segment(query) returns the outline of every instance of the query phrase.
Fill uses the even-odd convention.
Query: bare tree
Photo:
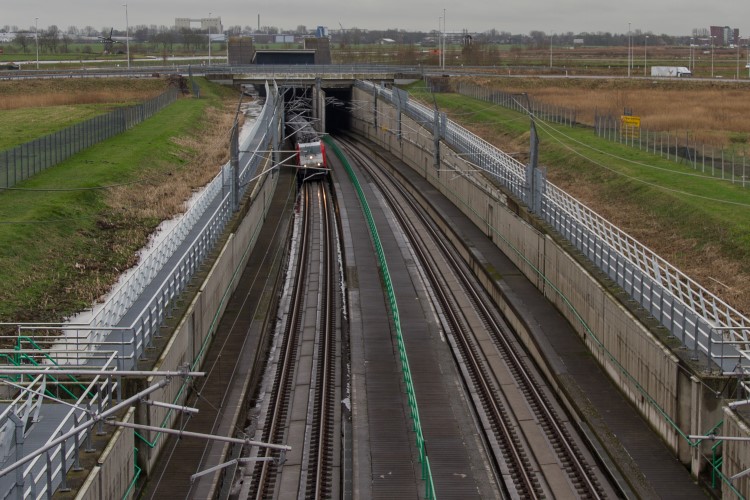
[[[72,38],[66,33],[64,34],[63,34],[60,40],[61,44],[61,53],[69,53],[69,45],[72,41]]]
[[[39,41],[40,47],[44,47],[48,52],[55,53],[59,42],[58,34],[59,36],[59,28],[55,25],[50,25],[47,30],[40,32]]]
[[[24,53],[28,52],[29,45],[31,44],[31,40],[28,35],[28,33],[17,33],[13,41],[15,44],[19,45]]]

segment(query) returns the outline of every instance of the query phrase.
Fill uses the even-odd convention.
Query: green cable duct
[[[374,220],[365,196],[360,184],[348,161],[338,146],[331,140],[329,136],[325,136],[323,140],[334,152],[344,166],[355,188],[372,237],[378,258],[378,262],[388,298],[389,306],[395,328],[401,363],[413,425],[413,429],[417,437],[417,447],[422,468],[422,478],[425,482],[425,495],[427,499],[436,499],[433,477],[426,451],[419,415],[417,401],[402,333],[396,298],[388,269],[384,252]]]

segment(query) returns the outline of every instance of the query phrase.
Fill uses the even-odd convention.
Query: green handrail
[[[402,370],[404,378],[414,431],[416,435],[416,440],[420,463],[422,464],[422,478],[425,482],[425,495],[428,500],[436,499],[434,483],[429,460],[427,456],[415,392],[403,337],[395,292],[393,287],[384,252],[375,223],[364,193],[358,180],[347,159],[336,143],[327,136],[323,139],[343,164],[355,188],[372,237],[377,255],[381,274],[387,295],[391,315],[395,328]]]
[[[24,341],[29,343],[33,349],[41,351],[43,350],[32,337],[24,336],[18,336],[16,339],[16,343],[15,350],[21,350]],[[21,359],[27,361],[35,366],[41,366],[36,360],[26,354],[18,353],[15,365],[20,366]],[[80,382],[73,375],[68,375],[67,378],[73,381],[81,390],[86,391],[86,386]],[[77,399],[76,395],[64,386],[57,386],[60,388],[72,399]],[[49,354],[45,353],[42,356],[49,361],[55,366],[61,366]],[[47,375],[48,378],[55,383],[59,382],[59,379],[52,375]],[[44,391],[50,396],[55,396],[48,390]]]
[[[125,499],[129,498],[132,490],[136,484],[141,474],[142,470],[137,464],[138,448],[134,446],[134,476],[128,487],[128,488],[122,498]]]

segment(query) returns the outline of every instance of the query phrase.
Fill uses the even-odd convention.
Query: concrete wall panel
[[[134,465],[135,461],[134,442],[134,430],[127,428],[118,428],[99,459],[96,465],[80,489],[76,498],[82,500],[107,500],[113,498],[133,498],[133,491],[127,492],[134,478]],[[129,423],[133,421],[135,414],[135,408],[131,408],[126,414],[121,421]]]
[[[156,364],[156,368],[162,370],[176,370],[185,364],[200,366],[202,351],[208,344],[229,297],[236,287],[238,277],[248,258],[257,233],[265,217],[279,176],[273,175],[252,194],[253,204],[234,233],[226,241],[205,280],[180,321]],[[139,461],[146,474],[150,473],[166,441],[164,435],[153,431],[138,431],[148,442],[138,439]],[[172,427],[180,417],[179,413],[160,407],[142,405],[138,412],[138,423],[158,427]],[[154,400],[183,404],[188,392],[182,381],[177,379],[153,395]],[[155,383],[154,378],[147,383]]]
[[[750,463],[750,446],[747,445],[748,441],[724,441],[723,446],[723,473],[727,476],[732,476],[747,470]],[[743,438],[750,441],[750,428],[741,419],[734,410],[724,408],[724,423],[722,435]],[[722,485],[722,498],[733,498],[737,496],[733,488],[742,495],[742,498],[747,498],[750,494],[750,475],[746,475],[735,480],[731,485],[725,482]],[[713,447],[716,443],[712,441],[706,441],[704,445]]]
[[[494,242],[561,312],[575,328],[604,368],[677,453],[681,437],[661,411],[677,422],[679,362],[626,308],[568,253],[570,249],[548,236],[544,236],[530,224],[520,218],[501,193],[488,182],[455,174],[455,167],[470,170],[474,168],[441,144],[441,171],[434,169],[432,134],[403,115],[402,130],[406,131],[401,142],[397,141],[393,132],[396,128],[394,109],[378,99],[378,129],[374,130],[372,107],[362,106],[354,114],[354,128],[407,163],[449,199],[485,233],[492,232]],[[372,95],[355,88],[352,98],[359,102],[373,100]],[[531,333],[522,333],[530,350],[535,350]],[[500,309],[508,309],[500,293]],[[528,326],[518,320],[515,327],[524,329]]]

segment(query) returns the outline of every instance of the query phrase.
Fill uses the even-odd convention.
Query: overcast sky
[[[750,28],[750,3],[746,0],[566,0],[477,0],[473,1],[373,0],[344,2],[337,0],[261,0],[254,2],[246,0],[213,0],[200,2],[191,0],[0,0],[0,26],[15,25],[22,29],[33,26],[37,17],[40,30],[54,24],[64,30],[71,25],[82,27],[90,25],[97,29],[113,26],[122,31],[125,27],[125,5],[127,1],[129,25],[159,25],[173,26],[175,17],[201,18],[209,15],[221,17],[223,25],[257,26],[259,14],[261,26],[274,26],[284,29],[295,29],[299,24],[312,28],[320,25],[335,29],[339,28],[382,29],[392,28],[427,32],[438,28],[439,19],[445,8],[448,32],[459,32],[466,29],[472,32],[483,32],[492,28],[517,34],[538,30],[548,33],[597,32],[627,33],[629,22],[633,30],[674,35],[690,35],[693,28],[707,28],[713,24],[740,29],[741,36],[747,35]]]

